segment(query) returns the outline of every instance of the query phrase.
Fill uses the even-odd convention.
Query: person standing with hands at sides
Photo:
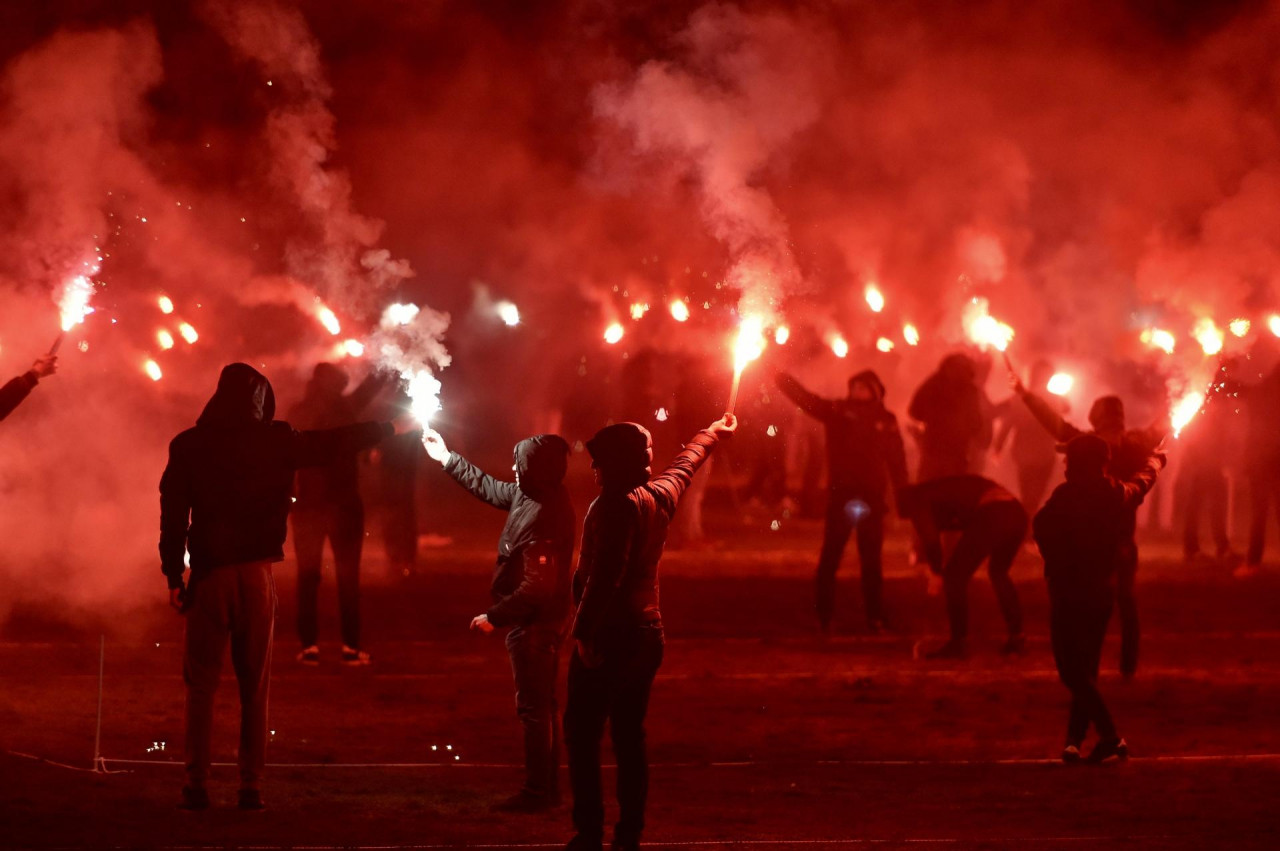
[[[1056,488],[1033,522],[1033,533],[1044,560],[1050,603],[1051,645],[1061,681],[1071,692],[1071,706],[1062,760],[1067,763],[1081,762],[1081,745],[1092,722],[1099,738],[1087,761],[1095,763],[1128,757],[1128,745],[1121,737],[1097,687],[1098,666],[1115,597],[1116,572],[1124,566],[1125,548],[1132,535],[1128,520],[1152,487],[1165,461],[1163,454],[1149,453],[1144,465],[1124,480],[1108,474],[1111,447],[1100,435],[1074,436],[1066,448],[1066,481]]]
[[[161,508],[159,549],[162,571],[168,581],[170,605],[186,616],[183,657],[186,780],[179,807],[188,810],[207,810],[210,801],[206,786],[209,773],[214,699],[228,638],[241,698],[239,809],[262,810],[260,780],[265,761],[269,672],[277,599],[270,564],[282,560],[294,476],[297,469],[331,464],[335,459],[374,446],[385,438],[420,427],[407,413],[392,423],[366,422],[333,429],[300,432],[274,418],[275,397],[268,379],[246,364],[235,363],[223,368],[216,390],[194,426],[174,437],[160,485]],[[191,570],[184,588],[184,559],[189,553]]]
[[[6,383],[0,390],[0,420],[5,419],[29,394],[41,378],[53,375],[56,371],[57,355],[47,354],[36,359],[28,371]]]
[[[537,435],[518,442],[514,450],[515,482],[500,481],[478,469],[457,453],[449,450],[439,432],[427,428],[422,441],[426,451],[461,486],[489,505],[509,513],[498,544],[498,556],[491,587],[492,606],[471,621],[471,629],[487,634],[510,626],[506,641],[515,681],[517,714],[524,729],[526,780],[520,792],[498,806],[500,810],[515,812],[541,812],[559,804],[560,735],[556,690],[560,649],[570,608],[570,580],[577,521],[564,481],[571,449],[565,440],[557,435]]]
[[[651,687],[663,659],[664,635],[659,605],[658,567],[668,529],[683,494],[721,437],[728,437],[738,428],[734,414],[729,413],[696,434],[665,470],[651,478],[652,440],[648,431],[636,423],[618,423],[602,429],[586,443],[600,493],[588,510],[572,592],[577,606],[572,628],[575,650],[570,662],[565,723],[576,835],[566,846],[571,851],[595,851],[602,848],[604,820],[600,751],[605,722],[609,724],[617,768],[617,794],[620,813],[611,847],[625,851],[639,848],[649,787],[644,725]]]

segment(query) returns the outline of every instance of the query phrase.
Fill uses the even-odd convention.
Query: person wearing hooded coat
[[[408,417],[392,423],[367,422],[334,429],[301,432],[274,418],[276,397],[267,379],[247,364],[235,363],[223,368],[216,390],[193,427],[182,432],[170,442],[168,462],[160,482],[161,509],[159,550],[162,570],[170,590],[170,605],[186,616],[182,671],[186,688],[184,752],[187,778],[180,803],[184,809],[205,809],[210,805],[206,785],[209,772],[214,698],[227,639],[240,692],[241,714],[239,756],[241,809],[261,809],[259,786],[265,758],[269,669],[277,600],[270,564],[282,560],[294,474],[299,468],[321,466],[375,445],[384,438],[417,426]],[[189,553],[190,573],[184,588],[184,559]]]
[[[318,632],[318,598],[325,541],[329,542],[333,554],[339,601],[342,645],[341,662],[350,665],[369,664],[369,655],[362,646],[359,593],[361,557],[365,532],[365,513],[360,494],[357,455],[344,453],[323,466],[299,469],[296,478],[296,501],[290,516],[297,567],[297,630],[301,648],[297,658],[306,666],[319,663]],[[386,383],[385,377],[372,372],[351,394],[344,394],[349,379],[345,370],[334,363],[317,363],[301,401],[291,410],[289,420],[300,429],[320,429],[340,427],[356,423],[360,415]]]
[[[492,606],[472,621],[471,628],[484,633],[510,627],[506,640],[515,682],[517,714],[523,727],[526,776],[521,792],[500,805],[501,810],[535,813],[558,805],[560,735],[556,688],[560,651],[570,607],[570,580],[577,519],[564,481],[571,447],[558,435],[540,434],[521,441],[514,448],[515,483],[497,480],[447,448],[439,433],[427,428],[423,441],[426,452],[461,486],[487,504],[509,513],[498,543],[498,555],[491,585]]]
[[[576,834],[567,847],[576,851],[595,851],[603,846],[604,813],[600,752],[604,726],[608,721],[617,767],[617,796],[620,810],[612,847],[626,851],[639,848],[648,790],[648,771],[644,727],[651,687],[663,659],[664,635],[659,603],[658,567],[670,522],[684,493],[722,435],[731,435],[738,425],[732,413],[727,415],[696,434],[663,472],[651,478],[652,440],[648,430],[636,423],[617,423],[601,430],[585,444],[601,491],[585,515],[580,555],[572,584],[576,609],[571,632],[576,648],[570,661],[565,727]]]
[[[0,389],[0,420],[4,419],[26,399],[42,377],[46,377],[55,373],[57,359],[55,355],[45,355],[35,360],[30,370],[4,384]]]
[[[977,369],[972,359],[960,352],[944,357],[937,371],[927,378],[912,397],[908,409],[910,418],[920,424],[919,440],[921,454],[916,481],[926,481],[934,478],[980,472],[982,453],[991,443],[993,431],[988,403],[977,382]]]
[[[1081,761],[1080,748],[1092,722],[1100,739],[1088,758],[1091,763],[1128,756],[1128,746],[1118,734],[1107,706],[1097,688],[1099,661],[1114,601],[1117,576],[1127,557],[1125,551],[1132,537],[1130,518],[1153,486],[1164,463],[1163,455],[1149,452],[1142,466],[1122,479],[1106,472],[1111,462],[1111,445],[1098,435],[1076,435],[1066,446],[1066,481],[1057,487],[1033,521],[1033,533],[1042,555],[1050,602],[1051,645],[1061,680],[1072,694],[1063,759],[1067,764]]]
[[[882,554],[887,490],[891,485],[896,495],[908,482],[904,446],[896,417],[884,407],[885,387],[875,372],[867,369],[852,376],[848,382],[848,395],[843,399],[824,399],[808,391],[792,376],[779,372],[775,381],[784,395],[825,427],[828,476],[828,494],[823,540],[816,573],[816,606],[822,633],[829,632],[835,605],[836,577],[850,534],[856,532],[864,610],[869,631],[880,632],[885,624],[882,600]]]
[[[1100,396],[1092,405],[1087,416],[1093,431],[1086,432],[1068,422],[1054,406],[1037,394],[1028,390],[1015,376],[1012,381],[1015,392],[1045,429],[1061,444],[1065,445],[1078,436],[1088,433],[1101,437],[1109,446],[1108,474],[1123,482],[1143,469],[1149,456],[1162,441],[1166,429],[1158,423],[1141,430],[1126,429],[1124,402],[1117,396]],[[1140,636],[1140,629],[1136,597],[1136,577],[1139,559],[1136,539],[1138,503],[1133,505],[1125,519],[1127,538],[1122,548],[1116,581],[1116,599],[1121,631],[1121,651],[1120,670],[1125,677],[1132,677],[1137,671]]]

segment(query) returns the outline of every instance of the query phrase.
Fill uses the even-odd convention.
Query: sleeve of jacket
[[[301,431],[292,431],[291,440],[292,448],[291,461],[294,468],[326,465],[345,454],[353,454],[372,447],[394,434],[394,427],[389,423],[366,422],[332,429]]]
[[[384,373],[375,371],[370,373],[347,397],[351,412],[358,417],[389,381]]]
[[[539,539],[521,549],[522,575],[521,581],[513,593],[492,605],[486,613],[489,621],[496,627],[505,627],[527,622],[552,601],[556,592],[557,578],[561,565],[557,563],[556,549],[552,542]]]
[[[1149,456],[1144,467],[1120,484],[1124,506],[1128,509],[1133,509],[1139,507],[1155,483],[1159,472],[1167,462],[1164,455],[1156,453]]]
[[[779,373],[776,380],[777,385],[782,393],[806,413],[815,418],[821,420],[829,419],[834,413],[834,403],[820,397],[804,388],[797,379],[786,373]]]
[[[162,571],[171,589],[181,587],[185,565],[185,557],[192,499],[190,483],[190,471],[176,439],[170,444],[169,459],[160,482],[161,515],[159,549]]]
[[[483,501],[499,509],[510,510],[518,492],[518,485],[513,482],[501,481],[487,474],[455,452],[451,452],[443,468],[455,481],[472,494]]]
[[[1035,418],[1046,430],[1051,435],[1061,443],[1065,443],[1082,434],[1081,430],[1066,421],[1064,417],[1045,400],[1033,392],[1025,391],[1020,395],[1024,403]]]
[[[28,372],[7,382],[0,390],[0,420],[6,418],[28,395],[38,382],[38,379],[34,372]]]
[[[665,511],[669,514],[674,513],[680,499],[691,483],[694,475],[706,461],[718,441],[717,435],[708,430],[704,430],[697,433],[665,470],[650,480],[648,486]]]
[[[595,551],[591,553],[583,552],[579,558],[592,567],[584,585],[572,628],[572,636],[577,640],[589,642],[597,635],[609,606],[624,577],[638,518],[634,504],[624,495],[607,501],[597,500],[589,513],[589,521],[599,525],[593,538]],[[591,512],[598,514],[594,519],[590,517]]]

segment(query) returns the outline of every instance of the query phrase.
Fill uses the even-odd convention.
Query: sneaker
[[[313,645],[304,648],[298,653],[296,658],[299,663],[309,666],[318,666],[320,659],[319,650],[317,646]]]
[[[206,789],[184,786],[181,791],[181,800],[179,804],[179,809],[187,811],[200,811],[207,810],[210,806],[210,799]]]
[[[1093,764],[1099,764],[1113,760],[1127,760],[1129,753],[1128,746],[1123,738],[1099,741],[1088,756],[1088,763]]]
[[[1023,653],[1025,649],[1027,638],[1025,634],[1021,633],[1009,636],[1000,649],[1000,653],[1006,656],[1019,655]]]
[[[1083,758],[1078,745],[1070,744],[1063,748],[1061,756],[1061,761],[1065,764],[1071,765],[1081,763]]]
[[[260,811],[266,809],[259,789],[244,788],[239,790],[238,797],[238,809],[245,811]]]
[[[522,791],[494,805],[493,810],[498,812],[521,813],[536,813],[545,812],[554,808],[557,803],[549,796],[539,795],[523,790]]]
[[[949,640],[942,645],[922,655],[927,660],[960,660],[969,658],[966,643],[961,640]]]
[[[1255,577],[1259,574],[1261,567],[1257,564],[1241,564],[1232,571],[1232,576],[1237,579],[1247,579]]]
[[[350,666],[362,666],[369,665],[371,661],[369,653],[343,644],[341,655],[341,660],[342,664]]]

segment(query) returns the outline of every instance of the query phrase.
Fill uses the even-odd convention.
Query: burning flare
[[[352,357],[361,357],[365,351],[365,345],[356,339],[347,339],[342,344],[342,348],[345,354]]]
[[[190,323],[184,322],[179,325],[179,333],[188,344],[194,344],[199,338],[197,331]]]
[[[753,315],[742,319],[734,346],[734,375],[728,410],[734,412],[742,374],[748,364],[762,356],[767,343],[763,333],[764,327],[763,317]]]
[[[143,364],[144,373],[154,381],[159,381],[163,376],[162,370],[157,362],[153,359],[149,359]]]
[[[1274,314],[1268,318],[1268,327],[1271,333],[1275,336],[1280,337],[1280,315]]]
[[[389,306],[385,309],[380,322],[384,328],[390,328],[410,325],[420,312],[418,306],[412,303],[406,304],[397,303]]]
[[[992,347],[1001,352],[1005,352],[1015,333],[1012,327],[990,316],[988,299],[974,297],[965,310],[964,323],[967,335],[973,343],[983,348]]]
[[[607,327],[604,333],[604,341],[611,345],[618,343],[623,337],[625,332],[623,327],[620,323],[614,322]]]
[[[1141,342],[1153,348],[1159,349],[1167,354],[1173,354],[1176,344],[1176,338],[1172,333],[1164,329],[1156,328],[1147,328],[1140,335]]]
[[[514,327],[520,323],[520,314],[516,305],[509,301],[501,301],[496,307],[497,313],[501,321],[506,325],[510,327]]]
[[[1191,335],[1197,340],[1206,356],[1218,354],[1222,350],[1224,343],[1224,333],[1211,318],[1205,317],[1196,322]]]
[[[639,320],[648,312],[650,305],[647,303],[636,302],[630,306],[630,315],[633,320]]]
[[[442,409],[439,397],[442,387],[441,382],[426,369],[414,371],[409,369],[401,373],[401,377],[407,382],[405,390],[410,399],[410,413],[424,426],[429,425],[432,416]]]
[[[83,274],[67,279],[57,300],[60,314],[62,332],[67,332],[76,325],[81,324],[93,310],[89,303],[94,293],[93,282]]]
[[[1251,329],[1252,325],[1251,321],[1246,318],[1238,318],[1231,320],[1228,326],[1231,333],[1238,338],[1242,338],[1246,336]]]
[[[885,305],[885,299],[883,294],[874,283],[866,285],[864,296],[867,303],[871,310],[876,313],[880,313],[883,309]]]
[[[828,343],[835,356],[842,359],[848,356],[849,350],[849,345],[845,339],[840,334],[836,333],[831,335],[828,339]]]
[[[175,340],[171,332],[166,329],[161,329],[157,331],[157,342],[162,350],[168,350],[174,347]]]
[[[786,326],[779,326],[775,329],[774,340],[777,345],[784,345],[788,342],[790,335],[790,329]]]
[[[907,323],[903,328],[903,337],[906,343],[911,346],[917,346],[920,341],[920,335],[918,329],[912,324]]]
[[[341,326],[337,316],[329,307],[318,303],[316,310],[316,317],[325,329],[332,335],[336,336],[341,333]]]
[[[1074,377],[1069,374],[1059,372],[1051,376],[1046,385],[1047,391],[1053,395],[1064,396],[1070,392],[1074,384]]]
[[[1174,438],[1179,437],[1182,431],[1201,409],[1205,401],[1205,393],[1197,391],[1193,391],[1186,394],[1173,405],[1170,415],[1170,420],[1172,424]]]
[[[160,310],[164,315],[172,314],[175,308],[172,300],[167,296],[163,295],[158,298],[157,303]]]
[[[671,302],[669,306],[670,314],[675,321],[683,323],[687,321],[690,317],[690,312],[687,304],[682,300],[676,299]]]
[[[886,337],[882,337],[877,338],[876,345],[877,350],[883,353],[888,353],[894,349],[894,345],[893,341]]]

